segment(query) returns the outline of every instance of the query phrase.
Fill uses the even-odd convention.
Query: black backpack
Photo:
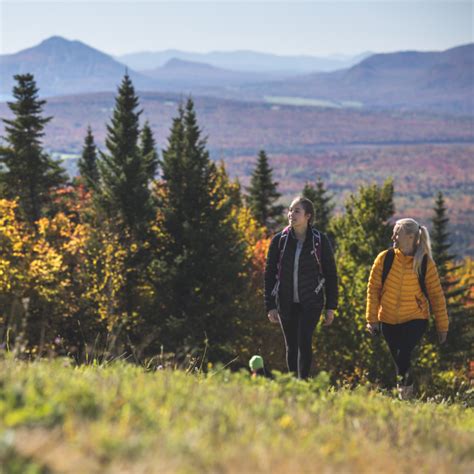
[[[395,252],[393,248],[390,248],[386,253],[383,265],[382,280],[382,289],[392,266],[395,256]],[[429,301],[425,280],[426,276],[427,268],[428,258],[427,254],[425,254],[422,261],[420,274],[419,272],[418,276],[419,284],[422,291],[427,300]]]

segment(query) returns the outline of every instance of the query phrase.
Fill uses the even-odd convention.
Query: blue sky
[[[89,1],[75,0],[46,2],[42,1],[0,0],[0,54],[11,53],[32,46],[53,34],[79,40],[110,54],[121,54],[145,50],[152,51],[175,49],[200,52],[245,49],[282,54],[330,55],[335,53],[354,54],[366,51],[385,52],[411,49],[422,50],[441,50],[473,41],[473,2],[431,0],[420,2],[406,0],[395,2],[379,0],[364,2],[350,0],[325,2],[312,1],[260,2],[222,0],[213,2],[191,1],[165,1],[151,0],[134,2],[117,0]]]

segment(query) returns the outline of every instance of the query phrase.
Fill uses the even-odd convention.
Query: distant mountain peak
[[[36,49],[39,51],[48,52],[57,52],[68,53],[81,52],[84,54],[91,54],[98,55],[111,58],[108,54],[101,51],[89,45],[78,40],[70,40],[60,36],[53,36],[48,38],[43,41],[37,46],[29,49],[29,50]]]
[[[68,47],[75,46],[79,45],[87,47],[84,43],[76,40],[70,40],[60,36],[51,36],[40,43],[35,47],[40,48],[47,48]]]
[[[166,62],[162,67],[164,69],[180,69],[187,68],[185,69],[192,68],[198,69],[215,70],[219,69],[209,64],[193,61],[185,60],[177,58],[172,58]]]
[[[40,44],[46,44],[65,43],[70,43],[71,41],[63,37],[58,35],[54,35],[42,41]]]

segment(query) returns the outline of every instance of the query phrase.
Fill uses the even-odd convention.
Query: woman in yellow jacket
[[[380,253],[375,260],[370,275],[367,294],[367,328],[371,334],[375,334],[380,330],[386,340],[395,364],[399,383],[398,387],[401,398],[409,398],[413,392],[413,381],[409,371],[412,351],[420,341],[427,327],[430,313],[430,305],[435,317],[436,326],[440,344],[445,343],[449,325],[445,299],[436,267],[432,257],[430,239],[427,228],[418,224],[414,219],[400,219],[395,224],[392,237],[394,249],[394,259],[384,283],[381,282],[387,250]],[[420,278],[423,259],[427,255],[426,273],[424,282],[428,301],[420,285]]]

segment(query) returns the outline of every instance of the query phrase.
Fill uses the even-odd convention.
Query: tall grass
[[[107,473],[194,472],[273,472],[277,473],[300,472],[472,472],[474,468],[474,411],[459,404],[412,402],[401,402],[390,393],[385,393],[362,386],[354,390],[330,388],[328,376],[323,373],[309,382],[298,381],[287,375],[277,375],[274,381],[262,378],[251,379],[248,374],[210,368],[210,372],[194,374],[179,370],[148,371],[122,361],[106,365],[72,366],[68,359],[23,363],[7,357],[0,362],[0,461],[4,472],[103,472]]]

